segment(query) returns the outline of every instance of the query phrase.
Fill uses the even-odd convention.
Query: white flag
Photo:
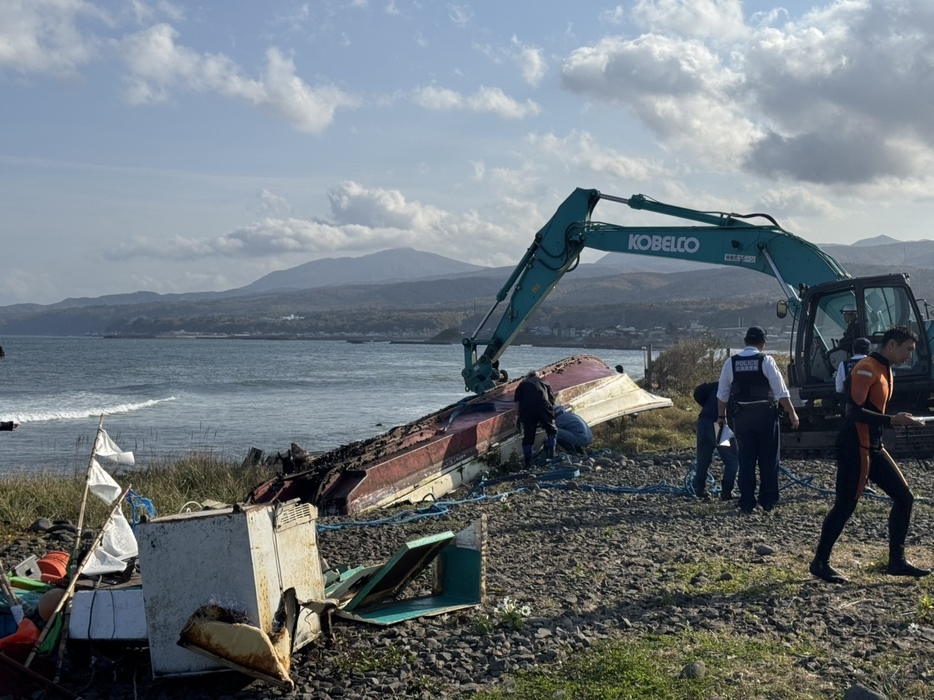
[[[100,544],[94,551],[81,572],[84,576],[95,576],[110,573],[119,573],[126,569],[126,560],[138,554],[138,543],[127,520],[121,511],[117,510],[110,521],[106,526],[104,536]]]
[[[112,440],[105,430],[101,429],[98,434],[95,446],[95,454],[121,464],[130,465],[134,465],[134,457],[132,451],[126,452],[122,451]]]
[[[108,505],[112,504],[122,493],[122,489],[106,470],[103,469],[96,460],[92,458],[90,468],[88,474],[88,483],[90,491],[100,498]]]

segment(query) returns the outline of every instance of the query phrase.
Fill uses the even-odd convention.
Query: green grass
[[[758,599],[765,595],[786,599],[797,595],[801,588],[804,575],[802,570],[792,563],[783,560],[777,564],[760,564],[744,563],[726,560],[710,559],[700,563],[675,564],[672,570],[672,584],[680,590],[694,594],[704,594],[727,595],[750,599]],[[691,583],[699,575],[706,577],[697,583]]]
[[[372,651],[356,649],[348,649],[343,651],[337,659],[336,668],[343,673],[349,675],[353,673],[371,673],[395,669],[405,663],[410,663],[414,660],[402,650],[396,647],[388,647],[383,649]]]
[[[195,455],[173,462],[168,462],[114,473],[115,480],[125,488],[131,485],[136,493],[151,500],[160,515],[176,513],[189,501],[201,502],[207,499],[228,503],[243,501],[252,488],[277,472],[273,468],[264,466],[243,467],[206,455]],[[7,542],[19,535],[39,517],[77,521],[85,483],[85,474],[65,476],[32,473],[0,479],[0,543]],[[87,528],[99,527],[111,509],[93,495],[88,500],[84,523]]]
[[[656,700],[704,699],[716,696],[731,698],[827,698],[833,691],[832,685],[798,666],[797,662],[800,657],[812,657],[820,652],[803,645],[790,646],[779,641],[762,641],[732,634],[690,631],[674,635],[659,636],[623,637],[594,647],[584,656],[573,658],[565,664],[548,666],[516,676],[514,686],[508,689],[482,693],[478,697],[490,700],[499,699],[530,700],[557,698],[568,700]],[[701,677],[691,679],[679,677],[683,668],[693,661],[702,661],[707,669]]]

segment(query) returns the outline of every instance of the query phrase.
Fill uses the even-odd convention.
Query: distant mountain
[[[852,245],[826,244],[819,247],[832,256],[845,267],[852,264],[923,268],[934,268],[934,240],[908,241],[897,241],[886,236],[879,236],[872,239],[867,239]],[[866,241],[883,241],[883,242],[869,245]]]
[[[442,256],[405,248],[352,258],[329,258],[272,273],[245,287],[226,291],[163,295],[143,292],[64,300],[52,305],[21,304],[0,307],[0,334],[35,335],[125,334],[187,332],[312,333],[341,324],[355,331],[376,324],[392,324],[399,314],[413,318],[426,314],[425,328],[443,317],[445,326],[453,326],[466,310],[478,311],[491,303],[513,270],[512,266],[488,268],[455,261]],[[558,313],[557,309],[573,309],[577,323],[601,324],[600,309],[631,308],[630,320],[638,319],[633,307],[661,304],[666,313],[699,314],[721,307],[755,303],[766,309],[781,293],[773,279],[747,270],[638,255],[611,254],[592,264],[582,264],[565,276],[548,299],[542,313]],[[878,245],[823,245],[853,276],[908,271],[917,297],[934,299],[934,241],[901,242],[878,236]]]
[[[891,244],[894,243],[901,243],[898,240],[886,235],[881,235],[873,237],[859,240],[850,245],[854,247],[868,247]]]
[[[439,255],[408,248],[396,248],[358,257],[323,258],[284,270],[272,272],[250,284],[227,293],[243,294],[306,289],[343,285],[386,283],[445,277],[450,275],[483,271],[483,267],[458,261]]]
[[[717,266],[711,264],[692,261],[623,253],[608,253],[593,264],[597,267],[606,269],[610,274],[645,273],[658,273],[662,274],[710,269]]]

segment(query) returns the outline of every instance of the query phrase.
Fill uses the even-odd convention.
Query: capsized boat
[[[246,500],[251,503],[282,502],[296,498],[315,505],[322,515],[347,515],[402,502],[418,502],[431,497],[437,498],[476,478],[489,467],[486,457],[491,450],[500,450],[502,456],[519,449],[521,435],[516,426],[514,393],[521,379],[501,385],[479,396],[471,396],[431,414],[368,439],[348,444],[306,460],[301,471],[280,474],[254,488]],[[625,373],[611,368],[601,359],[591,355],[576,355],[543,367],[538,373],[552,386],[559,404],[567,406],[592,426],[624,415],[672,406],[671,400],[644,391]]]

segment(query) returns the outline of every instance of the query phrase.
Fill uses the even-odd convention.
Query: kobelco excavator
[[[920,336],[912,359],[896,368],[895,394],[888,407],[893,411],[907,410],[919,415],[930,413],[934,382],[931,354],[934,327],[920,312],[906,273],[852,278],[840,264],[815,245],[785,230],[769,215],[700,211],[665,204],[640,194],[627,198],[606,195],[594,189],[576,189],[537,234],[472,337],[464,339],[465,367],[462,373],[467,390],[480,394],[507,380],[506,372],[499,368],[500,357],[564,274],[574,270],[584,249],[667,257],[755,270],[773,276],[782,290],[775,310],[782,319],[790,312],[793,320],[788,379],[801,421],[801,429],[785,435],[783,447],[798,453],[819,452],[829,448],[840,419],[839,401],[835,397],[834,375],[839,364],[850,355],[841,342],[845,337],[867,337],[876,349],[885,331],[892,326],[906,326]],[[634,209],[675,217],[687,223],[673,226],[627,226],[590,220],[595,207],[602,200],[625,204]],[[498,324],[489,337],[478,337],[492,315],[508,295],[508,303]],[[849,327],[843,312],[855,305],[857,327]]]

